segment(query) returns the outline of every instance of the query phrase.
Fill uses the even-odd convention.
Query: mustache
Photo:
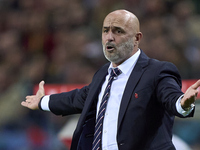
[[[111,47],[116,48],[116,44],[109,42],[108,41],[105,45],[105,47]]]

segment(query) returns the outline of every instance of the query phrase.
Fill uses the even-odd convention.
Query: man
[[[36,109],[49,110],[57,115],[67,115],[81,113],[80,118],[73,136],[71,150],[89,150],[93,149],[122,150],[171,150],[175,149],[172,143],[172,128],[175,115],[181,117],[191,117],[194,113],[194,105],[200,84],[200,79],[187,90],[184,95],[181,91],[181,79],[177,69],[174,65],[168,62],[163,62],[148,58],[143,51],[138,48],[142,35],[137,17],[133,14],[125,10],[117,10],[107,15],[104,21],[102,31],[102,42],[104,55],[111,63],[106,64],[96,72],[91,83],[83,88],[64,93],[45,96],[44,85],[44,81],[40,82],[38,91],[35,95],[26,97],[26,101],[21,102],[22,105],[31,109]],[[103,119],[103,123],[99,124]]]

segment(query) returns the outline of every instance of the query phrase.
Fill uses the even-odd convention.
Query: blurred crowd
[[[143,37],[140,47],[149,57],[172,62],[177,66],[183,79],[195,79],[200,77],[200,12],[200,2],[196,0],[101,0],[4,0],[0,0],[0,149],[3,150],[59,150],[66,149],[64,145],[57,139],[57,134],[68,118],[56,117],[53,115],[39,111],[31,111],[19,105],[26,95],[33,94],[33,86],[43,80],[47,83],[53,83],[72,84],[77,83],[86,84],[90,82],[95,71],[102,65],[107,62],[103,55],[101,41],[101,37],[102,23],[105,16],[110,12],[117,9],[126,9],[134,13],[140,20]],[[195,138],[191,137],[187,142],[194,147],[199,142],[200,135],[196,135]]]

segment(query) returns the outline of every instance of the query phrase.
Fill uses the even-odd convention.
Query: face
[[[116,11],[114,12],[109,14],[105,19],[103,24],[102,35],[102,39],[103,51],[106,58],[111,62],[112,62],[114,67],[116,67],[129,58],[137,51],[138,47],[139,40],[138,39],[138,33],[141,34],[138,31],[137,22],[136,23],[133,15],[123,11]]]
[[[115,64],[117,64],[113,66],[115,66],[121,64],[123,62],[131,56],[132,56],[134,45],[131,38],[127,39],[127,41],[121,42],[118,44],[111,42],[108,41],[104,46],[103,44],[103,51],[106,58],[106,59]]]

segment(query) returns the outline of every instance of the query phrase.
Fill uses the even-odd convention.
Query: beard
[[[111,42],[106,43],[106,45],[103,45],[103,51],[105,56],[107,60],[116,64],[120,64],[130,57],[131,57],[133,52],[134,46],[132,39],[131,38],[126,42],[122,43],[118,45],[116,45]],[[107,51],[106,48],[107,46],[111,46],[115,49],[111,51]]]

